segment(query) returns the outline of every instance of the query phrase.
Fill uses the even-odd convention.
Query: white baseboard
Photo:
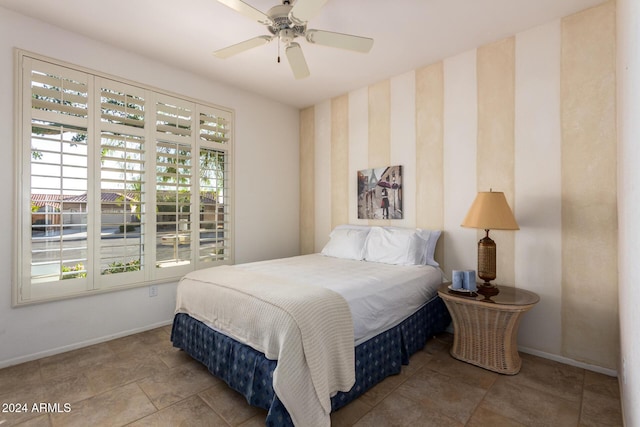
[[[618,372],[615,370],[585,363],[561,356],[525,347],[518,346],[518,350],[525,353],[566,364],[577,367],[614,377],[618,377]]]
[[[114,334],[83,341],[60,347],[11,359],[0,361],[0,369],[11,366],[66,352],[112,340],[126,336],[169,325],[172,323],[173,319],[160,322],[142,327],[120,332]]]

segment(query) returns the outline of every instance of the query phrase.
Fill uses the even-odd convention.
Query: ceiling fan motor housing
[[[267,13],[272,22],[272,24],[267,27],[271,33],[279,37],[282,42],[286,44],[291,42],[295,38],[299,36],[304,36],[306,31],[306,25],[294,25],[289,17],[289,13],[292,8],[289,4],[283,4],[272,7]]]

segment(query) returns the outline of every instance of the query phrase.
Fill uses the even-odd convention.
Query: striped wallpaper
[[[518,232],[491,231],[498,248],[497,283],[529,289],[540,294],[541,302],[523,318],[519,339],[520,348],[535,354],[614,371],[618,358],[617,272],[615,80],[615,1],[610,1],[599,6],[532,29],[315,105],[301,111],[301,253],[320,252],[332,228],[341,223],[388,224],[444,230],[436,252],[446,275],[454,268],[476,268],[476,246],[482,232],[459,227],[477,191],[504,191],[521,228]],[[404,166],[404,218],[400,220],[357,220],[356,171],[397,164]]]

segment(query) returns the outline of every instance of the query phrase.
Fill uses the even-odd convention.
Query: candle
[[[476,283],[476,274],[475,270],[465,270],[463,273],[463,288],[467,290],[475,292],[477,290]]]
[[[452,273],[452,289],[459,289],[463,288],[463,283],[464,279],[463,276],[463,271],[459,270],[453,270]]]

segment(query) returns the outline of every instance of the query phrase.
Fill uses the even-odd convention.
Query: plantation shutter
[[[156,266],[160,268],[181,271],[193,263],[193,219],[192,215],[194,211],[192,198],[194,169],[193,157],[195,142],[193,130],[195,121],[195,106],[191,103],[168,96],[159,96],[156,103],[156,187],[155,191],[156,203]],[[159,274],[174,274],[172,273],[159,272]]]
[[[229,113],[215,109],[199,106],[198,134],[200,141],[199,166],[199,213],[200,227],[198,243],[198,263],[220,263],[231,260],[231,225],[230,221],[231,191],[230,186],[231,180],[230,147],[228,143],[231,137],[231,117]]]
[[[100,195],[99,209],[100,239],[99,265],[95,269],[100,272],[102,287],[115,286],[143,280],[146,261],[144,254],[144,246],[145,230],[147,226],[145,168],[145,91],[139,88],[105,79],[98,78],[96,84],[100,91],[100,178],[95,193]]]
[[[22,260],[23,275],[31,280],[22,280],[20,292],[22,299],[44,298],[62,291],[66,293],[79,292],[92,286],[87,280],[87,269],[90,263],[87,206],[89,140],[88,133],[89,122],[90,86],[86,75],[74,70],[34,59],[29,59],[23,68],[23,99],[24,135],[22,152],[31,154],[23,157],[23,179],[28,185],[29,197],[23,197],[23,212],[30,212],[30,218],[24,218],[21,236],[24,256]],[[60,282],[53,287],[51,282]]]

